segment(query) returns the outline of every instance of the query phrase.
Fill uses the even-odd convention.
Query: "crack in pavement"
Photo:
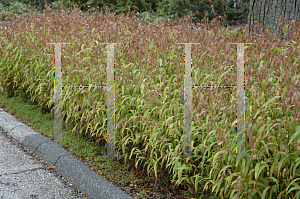
[[[3,176],[15,174],[19,174],[24,173],[31,171],[36,171],[37,170],[44,169],[46,171],[47,170],[51,170],[45,167],[47,166],[43,165],[42,167],[31,169],[29,169],[17,172],[12,173],[8,173],[0,174],[0,177]]]

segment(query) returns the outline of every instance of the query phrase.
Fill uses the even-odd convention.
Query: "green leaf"
[[[276,190],[276,186],[279,191],[279,183],[277,179],[273,177],[268,177],[268,179],[273,179],[271,180],[275,181],[276,185],[273,185],[273,191],[275,194]]]
[[[295,133],[292,135],[289,141],[289,146],[293,140],[300,134],[300,126],[297,126],[296,129]]]
[[[161,68],[162,64],[162,59],[159,59],[159,65]]]
[[[262,199],[266,198],[266,194],[268,189],[272,187],[270,186],[266,188],[265,188],[263,192]]]
[[[265,93],[266,91],[266,80],[264,79],[262,83],[262,88]]]
[[[209,50],[207,50],[201,55],[200,59],[202,59],[203,55]]]
[[[262,133],[267,124],[265,124],[262,126],[261,127],[258,132],[259,134],[263,134]]]
[[[89,1],[85,3],[88,5],[90,5],[94,3],[94,0],[89,0]]]
[[[280,96],[276,96],[272,98],[265,103],[262,107],[263,108],[267,106],[272,102],[275,101],[276,98],[280,98]]]
[[[281,95],[281,98],[283,98],[284,94],[285,96],[286,90],[287,86],[286,88],[285,86]]]
[[[143,83],[141,85],[141,92],[143,95],[144,91],[144,87],[145,87]]]
[[[288,31],[289,24],[288,24],[285,31],[285,36],[287,33],[287,29]]]
[[[291,154],[288,155],[281,160],[278,165],[278,171],[277,175],[279,176],[280,171],[281,172],[280,168],[281,169],[285,161]]]
[[[300,189],[300,186],[298,185],[299,184],[294,181],[300,180],[298,177],[297,179],[295,179],[291,182],[287,188],[288,189],[291,185],[295,186],[287,192],[287,194],[296,189]]]
[[[260,108],[256,113],[254,117],[252,118],[255,119],[257,117],[260,112]]]
[[[184,169],[189,170],[193,170],[189,167],[187,167],[184,163],[182,167],[179,167],[175,168],[179,170],[179,174],[178,177],[179,179],[182,178],[182,173]]]
[[[300,163],[300,161],[298,161],[300,158],[296,158],[298,159],[294,162],[297,162],[297,164],[293,166],[293,176],[295,176],[295,171]]]
[[[258,165],[255,166],[255,179],[257,180],[260,173],[264,168],[265,167],[269,166],[268,165],[267,163],[272,160],[269,160],[271,159],[267,160],[268,161],[264,162],[264,166],[263,164],[261,167],[259,167],[261,163],[260,162],[256,164]]]

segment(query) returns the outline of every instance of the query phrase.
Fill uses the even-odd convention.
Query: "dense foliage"
[[[71,7],[73,5],[77,5],[81,11],[85,12],[93,8],[99,11],[105,7],[109,7],[112,12],[116,12],[116,14],[125,13],[128,11],[132,11],[139,12],[143,18],[145,12],[150,12],[154,16],[159,18],[172,17],[177,13],[179,18],[185,16],[190,12],[194,15],[193,22],[200,22],[207,15],[209,23],[214,18],[218,16],[226,16],[228,25],[232,25],[235,21],[246,22],[249,10],[249,1],[245,0],[241,2],[236,0],[203,0],[199,1],[191,0],[142,0],[144,1],[136,0],[67,0],[53,0],[53,8],[58,9],[61,5],[67,8]],[[16,0],[12,1],[4,0],[0,4],[1,10],[0,17],[3,21],[7,13],[17,13],[19,14],[24,13],[23,8],[37,9],[39,4],[39,0]]]
[[[58,71],[53,58],[47,55],[53,53],[53,47],[46,43],[62,42],[71,43],[62,47],[62,76],[64,85],[74,85],[74,87],[65,86],[61,100],[64,123],[74,124],[72,133],[90,138],[100,149],[106,145],[108,118],[107,95],[107,89],[100,88],[108,82],[107,66],[107,56],[104,43],[111,42],[123,44],[115,46],[115,144],[116,154],[125,156],[118,158],[124,166],[129,160],[131,167],[155,177],[155,188],[159,183],[172,186],[176,190],[181,184],[198,199],[203,191],[215,194],[219,198],[249,198],[253,199],[274,198],[300,198],[299,176],[300,154],[300,126],[299,103],[300,88],[299,45],[299,22],[286,28],[291,31],[287,42],[280,42],[275,35],[271,39],[269,29],[258,34],[248,33],[241,29],[235,32],[223,28],[218,30],[188,30],[182,21],[175,27],[166,26],[158,31],[147,23],[143,25],[137,24],[135,17],[116,16],[112,13],[93,13],[86,15],[76,9],[66,12],[46,12],[44,16],[39,13],[35,13],[13,19],[7,18],[12,22],[8,30],[3,30],[0,37],[0,91],[6,90],[12,93],[23,92],[32,102],[54,114],[54,101],[53,96],[55,85],[54,72]],[[238,49],[229,43],[247,43],[244,48],[244,87],[245,157],[236,157],[237,147],[236,110],[237,78],[237,59]],[[194,157],[183,157],[184,149],[186,115],[185,102],[190,101],[185,97],[187,68],[184,44],[190,41],[200,44],[191,52],[191,75],[193,86],[191,98],[192,106],[191,118],[192,150]],[[231,85],[236,88],[224,89],[224,85]],[[79,85],[85,85],[89,88],[75,88]],[[219,26],[214,20],[210,27]],[[257,32],[259,27],[255,27],[253,33]],[[54,129],[49,127],[49,132],[53,133]]]
[[[245,21],[247,18],[249,10],[249,1],[239,2],[235,0],[206,0],[196,1],[195,3],[191,0],[179,0],[171,6],[172,8],[171,14],[175,12],[179,14],[177,15],[181,18],[187,14],[190,10],[195,15],[193,21],[194,22],[199,22],[207,15],[209,21],[218,16],[227,16],[228,25],[232,25],[236,21],[239,19],[239,21]]]

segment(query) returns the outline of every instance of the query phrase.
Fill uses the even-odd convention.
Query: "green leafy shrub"
[[[210,21],[214,18],[218,16],[222,16],[226,15],[227,21],[227,25],[232,25],[238,19],[245,20],[249,11],[249,2],[242,2],[240,3],[236,1],[232,0],[227,1],[225,0],[206,0],[196,1],[194,4],[193,1],[185,0],[179,0],[174,2],[171,8],[170,13],[172,14],[177,13],[180,18],[187,15],[190,10],[194,15],[193,22],[200,22],[206,15],[210,23]]]
[[[136,0],[126,0],[128,1],[120,0],[74,0],[64,1],[60,0],[56,3],[60,5],[61,3],[68,8],[73,5],[75,4],[79,5],[81,11],[85,12],[89,10],[90,8],[101,9],[106,10],[104,9],[107,5],[110,8],[112,12],[116,12],[118,14],[121,12],[125,13],[125,12],[129,11],[129,7],[131,11],[133,10],[136,12],[143,12],[147,10],[151,10],[154,9],[154,5],[156,5],[152,2],[148,2]]]
[[[23,9],[26,8],[28,9],[30,7],[25,4],[21,2],[17,1],[7,2],[9,1],[3,1],[0,5],[1,10],[0,13],[0,20],[4,20],[7,15],[10,14],[21,14],[23,13]]]

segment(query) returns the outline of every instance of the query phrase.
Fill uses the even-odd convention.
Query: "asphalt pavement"
[[[75,156],[70,153],[50,139],[38,133],[11,115],[0,108],[0,199],[28,199],[32,198],[37,199],[79,199],[83,198],[94,199],[134,199],[130,196],[107,180],[102,177],[90,168]],[[79,190],[83,195],[79,194]]]

